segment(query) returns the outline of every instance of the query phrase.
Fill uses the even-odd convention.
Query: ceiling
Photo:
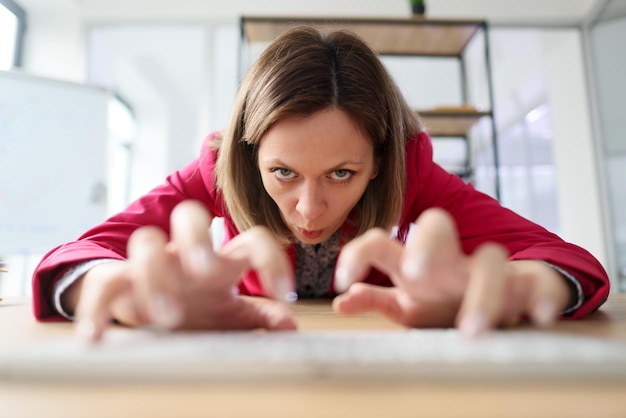
[[[87,22],[154,21],[173,21],[234,20],[242,14],[314,15],[321,16],[337,15],[366,16],[403,16],[409,12],[408,0],[274,0],[261,1],[257,0],[230,0],[226,2],[219,0],[16,0],[29,12],[78,12]],[[449,17],[484,18],[495,23],[550,23],[569,24],[582,22],[588,15],[596,4],[604,2],[603,0],[444,0],[427,0],[427,15],[439,17]]]
[[[614,19],[621,18],[626,16],[626,1],[622,0],[608,0],[605,5],[602,9],[597,17],[597,21],[609,21]]]

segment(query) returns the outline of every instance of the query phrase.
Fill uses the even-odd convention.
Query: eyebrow
[[[356,165],[361,166],[365,164],[365,162],[361,161],[349,160],[345,160],[327,170],[330,171],[338,169],[343,167],[347,165]],[[263,160],[266,165],[271,165],[285,167],[290,167],[290,165],[284,162],[278,158],[272,158],[270,159]]]

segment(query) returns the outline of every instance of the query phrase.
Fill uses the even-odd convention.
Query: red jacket
[[[584,249],[566,242],[539,226],[502,207],[496,200],[478,191],[455,175],[450,174],[433,162],[432,145],[428,136],[424,133],[409,140],[406,147],[407,165],[406,198],[399,229],[406,229],[426,208],[439,207],[446,209],[456,221],[463,251],[469,255],[479,245],[487,241],[497,242],[505,246],[511,255],[510,259],[540,259],[562,268],[580,281],[584,295],[584,303],[572,314],[572,318],[582,317],[596,310],[607,298],[609,291],[609,282],[606,272],[596,259]],[[127,209],[88,231],[76,241],[67,243],[52,250],[45,255],[34,273],[33,280],[34,313],[36,318],[50,320],[62,319],[52,306],[52,287],[64,271],[75,263],[96,258],[122,259],[126,257],[126,244],[131,232],[143,225],[155,225],[169,232],[169,214],[177,204],[186,199],[202,201],[213,215],[224,218],[225,241],[238,234],[225,208],[221,194],[216,190],[213,173],[217,153],[205,144],[200,156],[185,168],[168,176],[166,182],[131,204]],[[243,278],[240,287],[241,294],[264,295],[263,291],[255,274],[251,273]],[[390,280],[374,269],[365,281],[390,287]],[[288,251],[295,265],[294,247]]]

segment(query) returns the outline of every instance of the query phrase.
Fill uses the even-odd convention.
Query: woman
[[[347,32],[324,34],[305,26],[288,31],[270,45],[252,67],[241,86],[227,131],[209,136],[199,158],[123,211],[70,242],[47,253],[34,274],[35,316],[40,319],[77,318],[79,332],[89,339],[99,340],[112,318],[126,325],[149,324],[166,329],[189,328],[212,329],[295,329],[297,325],[284,301],[298,297],[334,297],[334,308],[343,315],[375,310],[404,325],[416,327],[459,327],[468,337],[527,318],[542,326],[559,317],[581,318],[599,307],[609,293],[609,281],[601,265],[588,253],[510,211],[433,163],[431,141],[374,52],[358,38]],[[219,251],[213,252],[209,230],[213,217],[224,217],[225,243]]]

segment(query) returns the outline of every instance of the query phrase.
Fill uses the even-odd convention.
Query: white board
[[[99,88],[38,77],[17,72],[0,71],[0,253],[30,253],[43,252],[59,244],[76,238],[87,228],[104,219],[106,212],[106,160],[108,91]]]

